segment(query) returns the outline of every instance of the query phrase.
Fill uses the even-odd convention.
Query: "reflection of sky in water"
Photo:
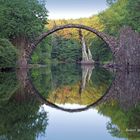
[[[55,104],[58,105],[60,107],[68,109],[76,109],[85,108],[86,106],[85,105],[71,104],[65,103],[67,104]]]
[[[92,139],[99,140],[104,140],[102,139],[109,140],[125,140],[123,139],[117,138],[113,138],[108,132],[106,129],[107,122],[111,120],[110,119],[99,114],[97,110],[95,109],[90,109],[86,111],[77,113],[70,113],[54,109],[55,108],[51,108],[45,105],[42,106],[47,113],[48,111],[48,125],[46,131],[45,136],[40,136],[39,135],[38,140],[79,140],[94,140]]]

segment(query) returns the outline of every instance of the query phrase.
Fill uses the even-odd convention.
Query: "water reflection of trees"
[[[98,107],[98,111],[105,116],[106,116],[110,117],[111,121],[107,123],[107,129],[112,136],[116,137],[120,137],[127,138],[130,140],[136,140],[140,138],[140,93],[140,73],[136,71],[137,72],[129,72],[131,73],[123,72],[118,72],[117,74],[116,81],[111,90],[112,94],[110,92],[110,97],[108,97],[108,101],[103,104],[102,104]]]
[[[133,140],[139,139],[140,137],[139,129],[140,127],[140,104],[135,107],[133,107],[126,111],[121,108],[118,103],[119,102],[109,102],[103,105],[104,106],[99,107],[99,112],[105,116],[108,116],[111,120],[111,121],[107,123],[107,129],[110,134],[115,137],[119,137],[126,138]]]
[[[47,125],[47,115],[45,111],[39,111],[40,103],[37,102],[29,93],[25,93],[21,95],[20,90],[19,90],[21,85],[18,82],[16,78],[16,73],[11,72],[13,73],[0,73],[1,80],[0,83],[0,139],[5,140],[35,140],[38,135],[44,133]]]
[[[0,79],[1,77],[0,86],[0,139],[6,139],[10,140],[15,139],[27,139],[34,140],[39,134],[44,133],[47,126],[47,114],[43,111],[39,113],[39,107],[41,103],[36,96],[32,93],[30,89],[21,83],[28,85],[23,79],[25,78],[16,78],[16,73],[12,72],[13,73],[0,73]],[[82,74],[83,70],[77,70],[77,66],[69,66],[65,67],[64,65],[58,67],[58,70],[56,66],[38,69],[31,70],[31,76],[33,80],[35,87],[40,92],[42,96],[48,99],[53,100],[56,95],[58,96],[56,102],[59,103],[59,100],[65,99],[64,102],[75,103],[75,101],[81,98],[83,101],[78,104],[88,104],[90,100],[91,102],[95,100],[94,96],[99,95],[98,98],[101,97],[108,87],[112,82],[112,74],[106,70],[98,67],[92,70],[91,78],[88,80],[89,75],[84,79],[86,79],[84,91],[79,94],[79,87],[83,84],[82,79]],[[105,116],[109,116],[110,120],[107,125],[107,129],[110,134],[115,137],[120,137],[127,138],[130,140],[134,140],[139,139],[140,135],[139,131],[140,127],[140,103],[139,105],[140,97],[140,72],[129,72],[131,73],[123,72],[117,72],[115,80],[112,86],[105,97],[104,103],[99,105],[97,108],[99,112]],[[136,129],[132,132],[129,132],[130,129]],[[96,92],[101,94],[92,94]],[[69,96],[67,100],[66,99],[67,96]],[[89,96],[91,98],[85,98]]]
[[[44,132],[45,134],[45,130],[47,125],[46,113],[44,112],[38,112],[39,106],[38,108],[38,104],[28,102],[20,103],[12,102],[10,102],[0,109],[0,138],[2,138],[10,140],[35,140],[38,135]]]
[[[0,100],[1,104],[2,102],[4,103],[10,99],[10,98],[18,88],[19,87],[18,82],[16,77],[16,73],[14,72],[7,73],[3,72],[1,73],[0,74]]]
[[[64,64],[58,64],[60,65],[50,67],[50,69],[43,70],[46,72],[46,75],[38,74],[39,69],[33,69],[31,72],[32,77],[32,81],[39,93],[49,101],[55,104],[56,103],[62,104],[69,103],[73,104],[72,103],[84,105],[88,105],[91,104],[97,100],[102,97],[109,87],[112,82],[113,78],[113,74],[106,70],[102,68],[95,68],[91,66],[85,66],[81,68],[81,66],[79,65],[72,64],[68,65]],[[48,81],[48,83],[45,82]],[[48,88],[45,87],[47,86]]]
[[[57,65],[52,65],[51,69],[52,73],[52,78],[53,88],[55,88],[67,85],[72,85],[78,83],[76,82],[81,80],[81,71],[82,73],[80,65],[72,64],[59,64]]]

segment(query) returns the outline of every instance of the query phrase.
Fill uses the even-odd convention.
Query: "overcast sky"
[[[107,8],[106,0],[47,0],[47,3],[46,8],[48,9],[49,13],[49,19],[60,19],[64,18],[67,19],[72,18],[89,17]]]

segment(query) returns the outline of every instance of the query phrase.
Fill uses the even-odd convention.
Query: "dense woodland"
[[[0,61],[0,67],[15,67],[18,61],[23,54],[25,49],[29,43],[33,41],[37,36],[53,27],[69,23],[78,23],[86,25],[94,28],[100,31],[102,31],[111,35],[118,36],[119,30],[124,26],[129,26],[137,32],[140,32],[140,25],[139,27],[140,20],[140,16],[139,12],[140,6],[140,0],[134,0],[136,1],[128,0],[107,0],[107,4],[109,5],[108,9],[99,13],[98,15],[94,15],[88,18],[83,18],[72,20],[74,19],[64,20],[48,20],[48,12],[45,6],[48,3],[44,0],[24,0],[20,1],[18,0],[14,0],[11,2],[8,0],[0,0]],[[32,56],[30,63],[37,64],[44,64],[56,62],[76,62],[80,61],[82,56],[81,49],[81,44],[79,38],[78,30],[74,29],[70,30],[66,29],[68,30],[63,30],[55,33],[51,35],[47,38],[41,43],[39,45]],[[108,47],[103,41],[93,34],[83,30],[83,34],[87,45],[90,48],[94,61],[103,62],[107,62],[112,60],[112,56],[111,52]]]

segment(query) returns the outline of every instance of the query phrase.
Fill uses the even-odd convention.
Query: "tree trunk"
[[[19,37],[15,38],[11,41],[15,47],[16,47],[18,51],[18,55],[17,66],[19,68],[27,68],[28,66],[28,61],[27,63],[28,59],[27,56],[26,52],[27,54],[26,50],[28,50],[28,47],[29,41],[26,41],[28,40],[24,37]]]
[[[88,60],[88,55],[86,49],[86,45],[82,32],[80,28],[79,33],[79,35],[80,41],[82,45],[82,61],[80,62],[87,62]]]
[[[89,48],[87,48],[88,52],[88,58],[89,60],[93,60],[92,57],[92,56],[91,52]]]
[[[88,55],[86,49],[86,44],[83,36],[82,39],[82,61],[88,62],[86,61],[90,60],[88,59]]]
[[[92,55],[90,50],[87,46],[84,38],[82,32],[80,28],[79,33],[80,41],[82,45],[82,59],[81,63],[90,64],[94,63],[93,58],[92,60]]]
[[[89,82],[91,78],[92,72],[94,68],[93,64],[92,66],[83,65],[81,66],[82,72],[82,79],[80,85],[80,89],[79,94],[83,94],[82,93],[85,89],[86,88],[86,84],[89,83]]]

